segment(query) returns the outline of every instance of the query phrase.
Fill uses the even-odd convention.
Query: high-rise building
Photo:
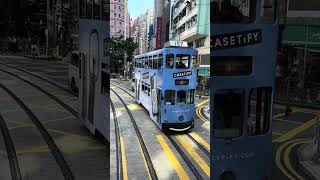
[[[127,8],[127,0],[110,0],[110,32],[112,37],[116,37],[125,36],[125,32],[127,37],[129,35],[129,31],[128,22],[130,18],[129,15]]]
[[[155,0],[154,3],[155,8],[154,15],[154,28],[153,47],[155,49],[159,49],[163,47],[165,42],[169,40],[169,36],[170,32],[169,28],[170,24],[170,9],[171,1]]]
[[[188,46],[197,50],[199,55],[200,62],[199,73],[200,82],[203,82],[203,84],[206,84],[210,75],[210,27],[210,0],[175,0],[171,6],[170,27],[170,40],[175,41],[180,41],[187,42]]]

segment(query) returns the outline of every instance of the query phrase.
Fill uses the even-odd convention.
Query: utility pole
[[[126,41],[126,24],[127,22],[126,23],[127,11],[126,13],[127,9],[127,0],[124,0],[124,40]],[[124,68],[125,66],[124,72],[125,79],[127,80],[127,68],[129,67],[125,67],[127,66],[126,51],[124,54]]]

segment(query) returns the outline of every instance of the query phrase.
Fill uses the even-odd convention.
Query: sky
[[[144,13],[145,13],[148,8],[153,8],[154,4],[154,0],[128,0],[128,10],[132,19],[134,19],[140,15]]]

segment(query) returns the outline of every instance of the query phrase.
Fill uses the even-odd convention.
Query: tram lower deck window
[[[165,93],[165,104],[168,105],[175,105],[175,90],[166,90]]]
[[[194,103],[194,99],[195,91],[194,89],[188,91],[187,103],[189,104],[193,104]]]
[[[251,90],[249,97],[248,108],[248,121],[247,119],[248,126],[247,130],[249,136],[253,136],[257,135],[266,134],[269,130],[270,123],[271,119],[270,117],[271,107],[271,100],[272,88],[270,87],[258,87],[260,88],[255,88]]]
[[[214,136],[217,138],[230,138],[237,137],[241,136],[242,132],[243,123],[244,99],[245,95],[244,90],[236,89],[230,90],[221,90],[217,91],[214,95],[214,132]]]
[[[178,92],[177,90],[177,104],[181,105],[186,104],[187,96],[187,92],[183,90],[179,90]]]

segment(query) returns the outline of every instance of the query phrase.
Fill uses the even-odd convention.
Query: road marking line
[[[285,133],[279,137],[274,140],[273,142],[283,142],[288,140],[292,138],[303,131],[311,127],[315,124],[316,120],[316,118],[312,118],[314,119],[308,121],[297,127]]]
[[[202,106],[203,104],[207,103],[210,99],[209,98],[205,100],[200,103],[197,104],[196,107]]]
[[[170,161],[172,166],[173,166],[175,170],[178,175],[180,180],[189,180],[189,177],[173,153],[170,148],[165,141],[162,135],[157,135],[156,137],[160,144],[163,150]]]
[[[282,122],[286,122],[296,124],[304,124],[302,122],[292,121],[278,118],[274,118],[274,120]]]
[[[123,137],[120,137],[120,144],[121,148],[122,162],[123,176],[123,180],[128,180],[128,172],[127,168],[126,159],[125,150]]]
[[[147,165],[146,160],[141,147],[141,145],[139,142],[139,146],[140,152],[143,158],[144,164],[148,174],[149,178],[149,180],[152,180],[150,173],[150,170],[148,166]]]
[[[276,152],[276,156],[275,158],[276,164],[282,173],[290,179],[292,180],[293,178],[294,180],[293,176],[290,175],[284,167],[281,162],[281,153],[286,146],[292,142],[289,142],[291,141],[287,142],[286,143],[281,145],[277,150]]]
[[[308,142],[308,140],[304,140],[300,141],[293,143],[287,147],[284,153],[284,162],[286,166],[290,172],[301,180],[304,180],[304,178],[302,177],[295,171],[290,162],[289,156],[292,150],[292,148],[296,146],[297,145],[302,144]]]
[[[198,153],[194,151],[194,150],[186,141],[181,135],[177,135],[176,137],[177,139],[184,148],[191,156],[197,163],[206,174],[209,178],[210,176],[210,168],[206,162],[200,157]]]
[[[273,135],[277,135],[280,136],[284,133],[276,132],[272,132]]]
[[[208,121],[207,118],[205,118],[201,113],[201,109],[204,107],[199,107],[196,109],[196,113],[199,118],[203,121],[205,122]]]
[[[196,133],[195,132],[191,132],[190,135],[201,144],[205,147],[206,147],[207,150],[210,151],[210,145],[202,138]]]

